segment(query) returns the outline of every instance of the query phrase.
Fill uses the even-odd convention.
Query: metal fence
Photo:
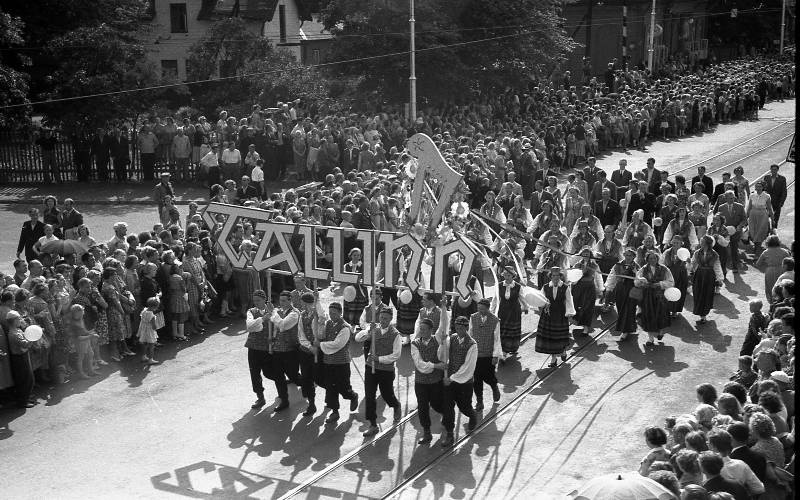
[[[44,163],[40,148],[36,143],[34,134],[22,131],[8,130],[0,130],[0,184],[35,184],[44,182],[46,178]],[[77,163],[71,137],[63,132],[54,131],[54,136],[57,141],[55,151],[55,160],[64,181],[77,181]],[[142,180],[142,173],[141,164],[136,144],[136,136],[132,132],[129,136],[131,162],[126,169],[128,177],[137,180]],[[90,179],[95,180],[99,179],[96,158],[91,155],[89,159],[90,171]],[[174,174],[174,166],[165,161],[156,161],[156,171],[169,170]],[[114,179],[113,161],[109,158],[107,168],[109,179]],[[190,163],[189,170],[190,176],[195,177],[196,166]]]

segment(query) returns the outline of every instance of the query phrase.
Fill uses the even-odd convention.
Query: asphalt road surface
[[[689,297],[683,316],[673,323],[662,346],[644,350],[641,336],[620,344],[612,334],[577,338],[573,357],[553,372],[544,369],[548,358],[533,351],[533,340],[522,344],[520,361],[500,367],[501,403],[482,412],[487,423],[445,457],[437,443],[438,419],[434,413],[434,443],[430,446],[416,446],[420,424],[414,415],[393,428],[390,410],[378,399],[381,433],[373,442],[362,439],[364,404],[351,416],[345,410],[337,427],[325,426],[323,412],[308,420],[299,415],[306,407],[297,389],[290,385],[291,409],[274,415],[269,405],[260,412],[252,411],[243,320],[218,324],[204,337],[185,344],[168,344],[156,353],[161,365],[144,368],[134,359],[106,367],[100,377],[55,388],[40,388],[40,404],[31,410],[0,410],[0,456],[4,457],[0,488],[4,498],[277,498],[297,490],[297,498],[381,498],[400,484],[399,498],[552,498],[565,494],[595,475],[635,469],[647,450],[641,433],[646,425],[663,425],[664,417],[695,408],[694,385],[708,381],[720,387],[734,370],[748,317],[746,301],[763,294],[763,273],[749,266],[726,283],[705,326],[696,326]],[[657,158],[656,166],[674,173],[741,144],[738,148],[703,163],[710,170],[742,165],[750,181],[784,159],[791,139],[776,142],[795,129],[790,122],[752,141],[743,142],[794,117],[794,101],[768,105],[760,121],[719,126],[716,133],[653,145],[647,152],[614,153],[597,161],[610,172],[624,156],[630,169],[643,167],[648,155]],[[116,220],[127,220],[133,232],[150,228],[156,217],[153,208],[117,206],[80,206],[97,239],[109,239]],[[23,205],[0,206],[0,253],[5,261],[0,269],[8,269],[27,207]],[[398,365],[395,387],[405,413],[414,411],[413,368],[407,347]],[[779,233],[786,242],[794,238],[794,165],[781,167],[791,185]],[[354,390],[363,395],[363,356],[351,363]],[[598,316],[594,336],[615,319],[613,314]],[[538,315],[524,316],[523,333],[534,331]],[[457,423],[457,440],[464,435],[463,420]]]

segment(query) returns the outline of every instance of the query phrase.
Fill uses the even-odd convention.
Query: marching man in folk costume
[[[301,307],[298,324],[298,332],[299,350],[298,357],[300,369],[300,385],[302,394],[308,401],[308,407],[302,416],[311,417],[316,411],[315,401],[316,385],[322,387],[323,373],[323,365],[322,361],[323,355],[320,351],[315,333],[324,327],[324,311],[318,298],[318,292],[311,293],[306,292],[301,295]]]
[[[469,335],[477,344],[478,351],[474,376],[474,390],[476,398],[475,410],[480,412],[483,408],[483,384],[485,383],[491,387],[494,403],[498,402],[500,398],[500,393],[496,377],[495,368],[502,354],[500,338],[500,319],[489,310],[492,302],[488,299],[484,298],[478,301],[478,311],[470,316]]]
[[[266,303],[266,311],[273,325],[272,346],[272,359],[275,378],[274,380],[281,402],[274,411],[281,411],[289,407],[287,378],[294,383],[299,383],[297,352],[298,342],[298,330],[299,312],[291,304],[291,294],[287,291],[282,291],[279,297],[280,307],[276,308],[270,303]]]
[[[267,317],[266,302],[266,293],[260,289],[253,292],[253,301],[254,307],[247,311],[246,320],[246,328],[248,335],[245,346],[248,350],[248,362],[251,379],[252,388],[258,397],[251,407],[255,409],[263,407],[266,403],[264,396],[264,389],[262,381],[262,375],[267,378],[272,379],[276,378],[273,373],[270,332],[268,328],[268,323],[264,323],[263,318]]]
[[[446,341],[447,367],[443,381],[445,386],[443,401],[443,424],[447,434],[442,443],[443,447],[452,446],[454,442],[455,413],[453,408],[457,405],[460,412],[469,418],[468,429],[471,433],[477,424],[477,415],[471,404],[473,389],[473,377],[478,356],[478,345],[468,332],[470,321],[467,317],[461,316],[455,320],[456,333],[449,336]]]
[[[417,336],[411,344],[411,356],[415,366],[415,391],[419,419],[424,433],[417,443],[421,445],[430,443],[432,439],[431,428],[430,407],[443,415],[443,384],[444,372],[447,367],[445,362],[446,356],[446,347],[445,342],[447,321],[440,321],[439,327],[434,331],[434,322],[429,318],[423,318],[419,323]],[[440,312],[442,316],[446,316],[446,310],[442,305]]]
[[[323,358],[326,392],[326,406],[332,410],[326,421],[334,424],[339,418],[339,395],[350,401],[350,411],[355,412],[358,407],[358,396],[352,389],[350,382],[350,356],[348,348],[351,334],[351,327],[342,319],[342,307],[340,303],[334,302],[330,304],[328,313],[329,319],[325,318],[324,327],[319,329],[315,334],[319,343],[319,347],[323,354]]]
[[[377,434],[376,392],[379,388],[382,397],[388,406],[394,408],[393,421],[397,422],[402,417],[402,408],[394,393],[393,384],[395,377],[395,362],[400,358],[402,351],[401,339],[397,330],[391,323],[393,316],[393,310],[388,307],[384,307],[380,310],[378,324],[372,324],[369,328],[360,330],[355,336],[355,340],[370,345],[370,352],[365,358],[365,418],[371,425],[363,434],[366,438]]]

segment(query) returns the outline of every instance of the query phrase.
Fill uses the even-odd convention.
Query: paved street
[[[554,498],[570,491],[590,477],[609,472],[634,469],[647,450],[641,433],[646,425],[662,425],[664,416],[682,413],[695,407],[694,386],[708,380],[719,387],[736,368],[736,357],[745,332],[747,302],[763,290],[763,274],[749,266],[718,296],[708,324],[697,328],[694,315],[685,311],[666,335],[664,346],[645,351],[635,339],[619,345],[609,333],[592,342],[588,337],[578,338],[575,356],[553,373],[543,369],[548,359],[533,351],[533,341],[523,344],[520,363],[510,362],[498,371],[503,395],[499,408],[486,407],[484,416],[504,408],[503,413],[417,477],[417,473],[443,453],[435,440],[431,447],[415,445],[420,425],[414,415],[392,430],[390,409],[379,423],[387,432],[368,444],[362,437],[364,404],[349,418],[345,411],[337,427],[325,426],[321,412],[311,420],[300,417],[305,406],[296,387],[290,386],[291,410],[274,416],[269,405],[260,412],[252,411],[242,319],[230,324],[218,323],[205,338],[165,346],[155,355],[163,364],[146,368],[133,359],[104,368],[101,377],[56,388],[40,388],[41,404],[30,410],[0,410],[0,456],[5,457],[0,483],[3,498],[278,498],[320,475],[319,482],[298,492],[298,498],[380,498],[407,478],[415,478],[398,498]],[[715,155],[720,155],[704,163],[710,171],[742,165],[751,181],[785,158],[790,138],[741,162],[735,161],[794,132],[794,114],[794,101],[768,104],[760,121],[719,126],[716,133],[653,145],[648,151],[609,154],[597,163],[610,172],[624,156],[630,169],[642,168],[647,157],[657,158],[656,167],[673,173]],[[125,220],[133,232],[152,228],[156,210],[143,205],[82,205],[99,186],[77,188],[74,197],[98,241],[111,238],[113,222]],[[0,270],[8,271],[28,204],[0,205]],[[415,409],[412,361],[407,347],[398,365],[396,389],[405,413]],[[795,165],[787,164],[781,170],[791,184],[779,234],[785,242],[794,238]],[[363,357],[352,361],[354,389],[363,395]],[[523,332],[533,332],[538,316],[524,316]],[[599,318],[594,334],[613,320],[613,314]],[[764,135],[729,152],[723,152],[764,131]],[[457,424],[457,440],[464,434],[463,420]],[[345,456],[341,466],[328,470]]]

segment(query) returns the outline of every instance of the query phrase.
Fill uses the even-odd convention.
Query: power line
[[[328,33],[297,35],[286,36],[286,40],[296,41],[311,40],[331,40],[345,38],[363,38],[383,36],[409,36],[409,31],[401,31],[397,32],[383,32],[355,33],[334,35]],[[417,31],[416,34],[456,33],[478,31],[496,31],[500,30],[529,28],[531,24],[521,24],[519,25],[502,25],[467,28],[437,29],[435,30]],[[20,46],[0,48],[0,51],[25,51],[48,50],[54,48],[51,46]],[[621,26],[620,18],[593,19],[592,27],[605,26]],[[234,39],[221,42],[213,40],[204,41],[198,40],[191,44],[219,44],[250,43],[254,40]],[[755,8],[746,10],[739,10],[736,15],[780,12],[780,8],[760,9]],[[183,40],[164,39],[157,42],[143,43],[148,46],[157,45],[172,45],[185,44]],[[77,49],[95,49],[96,45],[63,45],[58,48],[63,49],[70,48]],[[693,18],[701,18],[721,16],[728,16],[731,12],[726,12],[699,14]],[[628,24],[640,24],[648,20],[646,15],[641,18],[629,18]],[[567,30],[584,26],[582,22],[574,24],[566,24],[562,27]],[[263,37],[271,41],[279,36],[272,35]]]

